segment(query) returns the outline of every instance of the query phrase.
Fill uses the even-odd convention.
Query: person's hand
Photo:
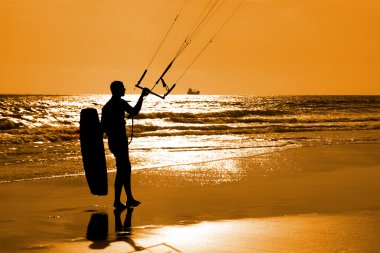
[[[150,93],[150,89],[147,88],[143,88],[142,92],[142,96],[146,96]]]

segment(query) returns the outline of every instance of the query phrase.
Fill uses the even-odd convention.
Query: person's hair
[[[110,86],[111,93],[114,94],[118,93],[120,90],[120,88],[124,88],[123,83],[124,82],[118,81],[113,81]]]

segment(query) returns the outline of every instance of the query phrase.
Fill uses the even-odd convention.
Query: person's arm
[[[150,91],[146,88],[144,88],[138,100],[138,101],[134,107],[129,106],[128,102],[127,105],[125,109],[127,113],[131,116],[135,116],[140,112],[142,105],[144,97],[148,95]]]

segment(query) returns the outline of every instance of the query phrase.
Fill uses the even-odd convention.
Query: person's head
[[[120,81],[113,81],[110,86],[111,92],[113,96],[121,97],[125,95],[125,90],[126,90],[122,82]]]

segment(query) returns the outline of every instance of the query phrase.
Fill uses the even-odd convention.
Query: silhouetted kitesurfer
[[[116,159],[116,166],[117,170],[115,180],[115,192],[114,207],[118,209],[123,209],[127,207],[133,207],[138,206],[141,202],[135,199],[132,194],[131,185],[131,166],[129,158],[128,143],[125,126],[126,123],[125,118],[125,112],[131,116],[135,116],[140,112],[144,97],[148,95],[150,91],[146,88],[143,89],[138,101],[134,107],[130,106],[127,101],[123,100],[121,97],[125,95],[125,89],[123,83],[120,81],[115,81],[111,83],[110,87],[112,95],[111,99],[106,103],[102,109],[102,116],[101,120],[103,131],[108,135],[108,143],[110,151],[112,152]],[[123,185],[127,196],[126,206],[123,204],[120,199]]]

